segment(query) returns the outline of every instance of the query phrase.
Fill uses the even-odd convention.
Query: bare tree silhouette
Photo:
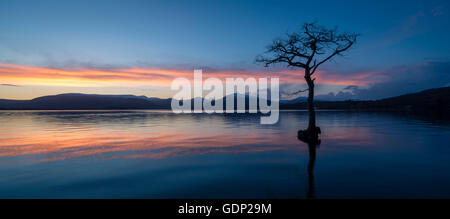
[[[299,131],[299,135],[311,140],[318,139],[318,134],[320,134],[320,128],[316,127],[316,123],[314,105],[314,83],[316,79],[314,75],[319,66],[330,60],[337,55],[343,55],[344,52],[354,45],[359,34],[346,32],[338,33],[337,28],[331,29],[312,23],[305,23],[298,32],[291,33],[287,33],[285,38],[279,38],[274,40],[272,44],[268,46],[265,55],[257,56],[256,61],[262,63],[266,66],[278,63],[287,64],[288,67],[300,68],[304,69],[304,77],[309,89],[296,92],[297,93],[308,91],[308,103],[309,121],[308,128],[303,131]]]

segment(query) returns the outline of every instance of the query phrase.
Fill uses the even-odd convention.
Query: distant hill
[[[86,94],[68,93],[70,94],[64,94],[40,97],[30,100],[10,100],[0,99],[0,109],[27,109],[44,110],[59,109],[63,110],[74,109],[169,109],[170,105],[171,99],[148,98],[144,96],[124,95],[108,95]]]
[[[305,102],[307,101],[307,97],[299,96],[301,97],[293,98],[295,99],[285,100],[280,100],[280,104],[282,105],[289,104],[294,104],[298,103]]]
[[[106,95],[92,94],[70,93],[55,95],[39,97],[31,100],[12,100],[0,99],[0,110],[8,110],[6,109],[15,110],[89,110],[112,109],[171,109],[171,103],[172,99],[149,98],[145,96],[125,95]],[[249,99],[254,99],[257,97],[241,94],[236,94],[232,95],[229,95],[219,100],[223,101],[223,105],[225,110],[227,100],[234,96],[234,107],[236,110],[237,104],[236,100],[238,96],[244,97],[246,106],[249,106]],[[194,98],[191,101],[191,106],[194,107]],[[213,100],[211,104],[215,104]]]
[[[12,100],[0,99],[0,109],[37,110],[76,110],[115,109],[171,109],[171,99],[149,98],[145,96],[125,95],[108,95],[69,93],[65,94],[39,97],[31,100]],[[406,110],[419,111],[433,111],[450,112],[450,87],[445,87],[421,91],[421,92],[409,94],[373,101],[316,101],[314,106],[318,109],[366,110],[385,111],[387,110],[392,111]],[[280,101],[280,109],[306,109],[306,101],[302,98],[291,101]],[[256,97],[245,95],[246,106],[249,100]],[[230,98],[230,94],[224,98],[224,108],[226,105],[226,101]],[[234,94],[235,97],[243,94]]]
[[[412,111],[435,111],[450,112],[450,87],[444,87],[442,88],[437,88],[425,90],[417,93],[413,93],[379,100],[371,101],[316,101],[314,106],[318,109],[334,109],[357,110],[366,110],[389,111],[409,110]],[[306,102],[298,102],[300,103],[289,104],[285,104],[280,107],[283,109],[306,109]]]

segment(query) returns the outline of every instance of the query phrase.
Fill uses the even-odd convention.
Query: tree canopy
[[[296,67],[303,68],[308,71],[309,76],[313,75],[318,67],[324,63],[330,60],[337,55],[341,55],[355,43],[359,34],[343,32],[342,33],[338,32],[337,28],[331,29],[318,25],[315,23],[305,23],[298,32],[287,33],[285,38],[279,38],[274,40],[267,48],[266,54],[257,57],[256,61],[262,63],[266,66],[277,63],[284,63],[291,67]]]

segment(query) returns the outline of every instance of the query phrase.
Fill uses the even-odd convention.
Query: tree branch
[[[259,56],[256,61],[263,63],[266,67],[272,64],[279,63],[285,63],[289,66],[308,69],[309,76],[313,75],[319,66],[328,61],[337,55],[340,55],[354,45],[356,38],[360,35],[352,33],[344,33],[338,34],[336,28],[332,29],[328,29],[322,26],[319,26],[314,23],[307,23],[302,26],[302,31],[294,33],[287,33],[287,38],[274,40],[272,44],[267,48],[266,54],[270,54],[272,56],[266,57]],[[326,56],[321,60],[320,56]]]
[[[309,90],[309,88],[303,90],[301,90],[291,93],[289,93],[283,92],[284,95],[289,96],[293,96],[303,92],[305,92]]]
[[[348,49],[353,45],[355,41],[348,41],[348,43],[345,47],[341,49],[337,49],[330,55],[329,56],[318,63],[312,68],[311,75],[315,73],[316,69],[322,64],[326,62],[336,55],[340,54]]]

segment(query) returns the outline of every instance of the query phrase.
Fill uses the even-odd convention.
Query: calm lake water
[[[450,198],[450,126],[448,122],[419,119],[413,116],[378,113],[357,113],[333,111],[322,111],[317,113],[318,125],[322,128],[321,144],[314,149],[297,139],[297,130],[307,126],[307,113],[303,111],[284,111],[280,113],[280,122],[274,125],[259,125],[259,114],[173,114],[168,111],[0,111],[0,198],[308,198]],[[308,175],[308,163],[311,171]]]

